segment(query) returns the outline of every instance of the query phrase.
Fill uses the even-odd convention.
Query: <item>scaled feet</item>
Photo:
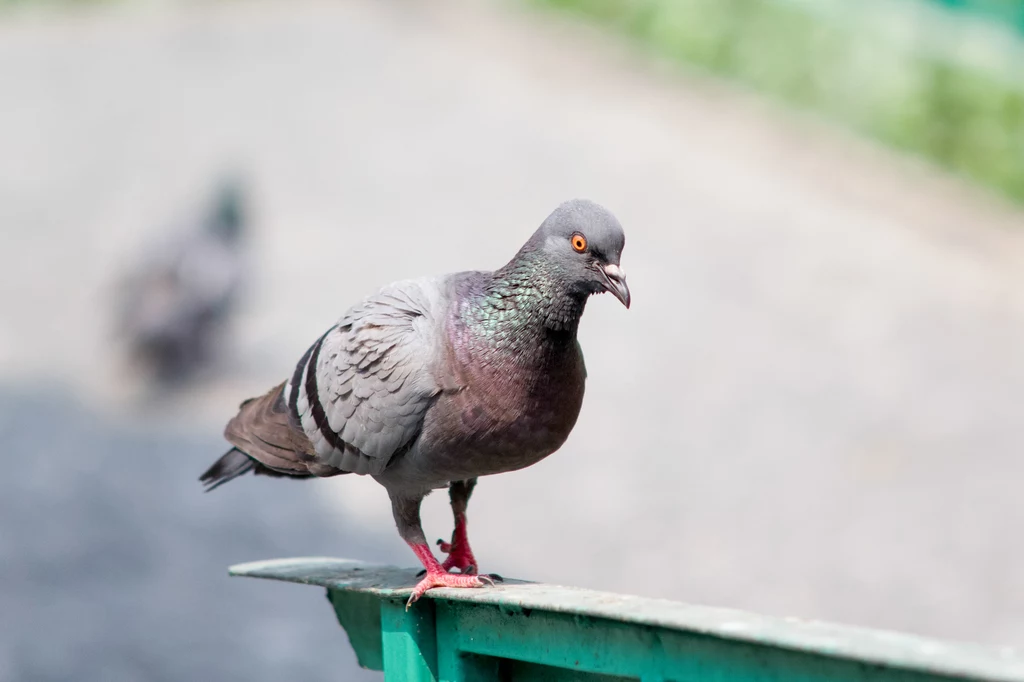
[[[426,575],[415,587],[407,603],[407,609],[427,591],[436,587],[475,588],[494,584],[495,577],[484,575],[483,576],[454,574],[443,571],[436,571],[428,570]]]
[[[441,565],[447,571],[458,569],[462,575],[474,575],[478,573],[477,563],[467,540],[461,541],[456,533],[451,543],[439,539],[437,543],[441,552],[448,554],[448,556]]]
[[[426,574],[414,588],[407,603],[407,608],[415,602],[428,590],[437,587],[475,588],[491,585],[502,580],[500,576],[494,575],[475,575],[476,569],[475,560],[470,552],[452,552],[443,567],[435,558],[426,544],[410,545],[426,569]],[[447,572],[452,556],[461,557],[457,559],[463,566],[453,564],[452,566],[464,570],[471,567],[474,574],[456,574]],[[441,543],[443,552],[448,543]]]

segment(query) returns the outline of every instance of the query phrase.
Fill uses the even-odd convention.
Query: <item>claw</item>
[[[406,604],[406,611],[414,603],[420,599],[424,593],[430,589],[437,587],[472,588],[494,585],[494,580],[489,576],[476,576],[427,571],[427,575],[415,586]]]

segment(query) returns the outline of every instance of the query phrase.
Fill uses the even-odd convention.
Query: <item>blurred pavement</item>
[[[311,484],[244,479],[204,497],[195,478],[221,451],[220,430],[239,402],[281,380],[313,339],[360,296],[396,278],[501,265],[558,202],[573,196],[591,197],[617,212],[628,233],[624,259],[635,303],[628,312],[607,296],[591,303],[580,333],[590,375],[580,424],[562,451],[532,469],[482,482],[471,506],[473,544],[486,572],[1024,647],[1024,419],[1024,238],[1021,215],[972,189],[695,75],[678,74],[560,19],[483,3],[359,2],[112,6],[66,15],[11,13],[0,24],[0,214],[5,248],[0,280],[0,370],[8,477],[3,484],[3,601],[24,632],[0,637],[0,678],[56,679],[31,631],[56,633],[53,650],[119,661],[131,651],[148,652],[124,679],[196,679],[189,671],[221,652],[195,649],[212,640],[227,648],[213,678],[281,679],[280,665],[309,665],[307,679],[328,679],[351,660],[322,595],[310,589],[224,579],[226,563],[289,554],[320,554],[415,564],[393,530],[383,489],[355,476]],[[115,276],[147,236],[196,200],[225,167],[244,168],[255,192],[252,283],[224,367],[175,399],[152,403],[119,367],[109,330],[109,293]],[[92,634],[48,628],[64,616],[49,600],[75,597],[110,621]],[[430,536],[449,533],[445,494],[428,499],[425,523]],[[278,629],[290,633],[284,652],[269,650],[259,639]],[[149,629],[166,614],[176,622],[174,638]],[[188,571],[166,578],[175,561],[189,562]],[[69,520],[81,531],[48,534]]]
[[[7,475],[0,479],[0,533],[0,680],[118,682],[204,680],[374,680],[373,674],[359,670],[321,590],[295,590],[286,585],[228,579],[225,566],[267,555],[325,554],[342,544],[350,552],[388,557],[380,540],[312,515],[309,503],[296,486],[267,493],[266,481],[256,481],[230,500],[197,495],[193,471],[202,469],[211,453],[222,447],[215,435],[187,435],[151,422],[142,429],[113,424],[63,395],[0,392],[0,440],[10,463]]]

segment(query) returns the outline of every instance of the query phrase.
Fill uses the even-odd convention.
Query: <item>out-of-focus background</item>
[[[1017,201],[1024,200],[1024,2],[693,0],[70,2],[0,1],[0,447],[0,680],[364,680],[322,595],[314,589],[227,579],[230,563],[287,555],[330,555],[406,565],[416,562],[394,532],[384,489],[355,475],[311,483],[246,478],[205,496],[195,478],[226,448],[219,433],[239,402],[282,380],[312,340],[359,297],[396,278],[502,265],[557,202],[590,196],[615,211],[625,226],[633,309],[603,297],[590,304],[580,333],[591,378],[580,424],[561,452],[529,470],[482,481],[472,504],[474,547],[484,569],[518,577],[998,644],[1024,646],[1024,223]],[[451,532],[445,494],[425,504],[428,536]]]

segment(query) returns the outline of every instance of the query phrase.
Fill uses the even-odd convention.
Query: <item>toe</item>
[[[438,587],[471,588],[477,588],[494,584],[494,580],[489,576],[464,575],[439,572],[428,572],[414,588],[407,602],[407,608],[417,601],[424,593],[433,588]]]

